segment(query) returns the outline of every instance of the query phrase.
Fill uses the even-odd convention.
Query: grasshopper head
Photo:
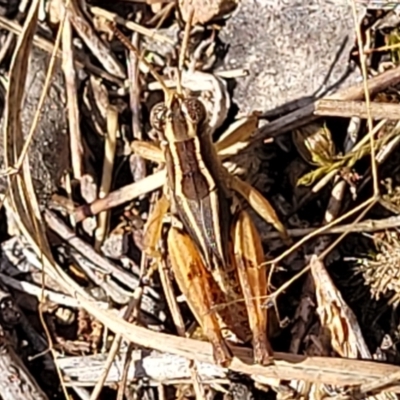
[[[202,102],[198,99],[194,97],[185,97],[175,92],[168,96],[165,102],[157,104],[152,108],[150,118],[152,126],[160,134],[160,139],[172,143],[187,140],[196,137],[202,129],[200,129],[206,118],[206,111]]]

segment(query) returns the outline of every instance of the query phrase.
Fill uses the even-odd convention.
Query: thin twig
[[[65,78],[65,82],[67,98],[67,105],[70,140],[70,150],[73,175],[75,179],[80,180],[83,173],[82,158],[83,160],[83,148],[80,129],[80,123],[77,93],[73,46],[72,39],[72,28],[70,23],[67,19],[64,24],[62,41],[63,59],[62,65]]]
[[[102,211],[108,210],[119,205],[121,205],[151,191],[155,190],[161,187],[165,183],[166,172],[164,169],[137,182],[125,186],[112,192],[104,198],[96,200],[90,204],[79,207],[75,210],[75,221],[80,222],[89,216],[95,215]]]
[[[117,143],[118,121],[118,112],[113,106],[109,105],[107,111],[106,121],[107,125],[107,132],[104,144],[105,147],[101,180],[99,191],[99,198],[105,198],[109,193],[111,189],[114,165],[115,155]],[[99,251],[107,233],[108,227],[109,212],[105,209],[103,212],[99,213],[97,227],[95,231],[95,243],[94,247],[96,251]]]
[[[130,30],[136,32],[149,37],[155,40],[157,40],[163,43],[172,44],[173,46],[174,41],[167,37],[159,34],[156,32],[132,21],[128,21],[122,18],[116,14],[104,9],[97,7],[90,7],[90,10],[94,15],[103,17],[110,21],[114,22],[125,27]]]
[[[400,227],[400,216],[393,216],[377,220],[371,219],[362,221],[355,224],[351,223],[332,227],[324,231],[323,234],[332,234],[330,235],[339,234],[345,232],[373,232],[395,228]],[[315,231],[315,228],[298,228],[296,229],[288,229],[287,231],[289,236],[294,237],[302,237],[311,233]],[[262,234],[262,240],[267,242],[272,239],[280,238],[280,234],[277,232],[270,232]]]
[[[143,137],[141,126],[141,81],[139,78],[139,59],[135,53],[129,50],[128,63],[128,75],[130,79],[129,94],[130,107],[132,115],[132,127],[133,137],[137,140],[141,141]],[[134,180],[136,182],[142,179],[146,176],[146,162],[144,158],[136,154],[132,154],[130,157],[130,162]],[[136,31],[132,36],[131,40],[134,47],[140,51],[140,39],[139,35]]]
[[[371,118],[374,120],[388,119],[389,120],[400,120],[400,105],[398,104],[383,103],[371,102],[368,108],[367,102],[361,101],[351,101],[339,100],[321,99],[315,103],[315,108],[314,115],[325,116],[334,116],[347,118],[356,117],[364,119]]]
[[[370,95],[368,83],[368,78],[366,60],[366,56],[363,50],[363,39],[360,24],[358,20],[357,8],[356,7],[355,0],[352,0],[352,11],[354,20],[354,24],[357,38],[357,42],[359,51],[359,56],[363,78],[364,92],[367,111],[367,120],[368,128],[370,132],[373,130],[373,125],[370,107],[371,102],[370,99]],[[379,195],[379,187],[377,167],[376,159],[375,154],[374,137],[372,135],[370,138],[371,156],[371,163],[373,182],[374,195],[377,196]]]

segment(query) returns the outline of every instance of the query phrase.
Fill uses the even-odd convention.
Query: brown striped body
[[[215,311],[225,335],[229,336],[233,333],[239,340],[246,341],[251,337],[246,310],[234,260],[231,246],[232,240],[232,234],[231,230],[234,220],[231,209],[232,200],[230,192],[225,184],[222,166],[216,152],[208,131],[202,127],[193,123],[186,106],[186,102],[176,95],[167,102],[168,112],[165,117],[165,126],[162,133],[164,141],[164,152],[167,168],[169,195],[171,210],[182,224],[185,231],[193,241],[203,259],[205,268],[211,272],[210,288],[213,288],[213,298]],[[189,280],[179,286],[190,287]]]
[[[222,169],[209,134],[194,123],[188,114],[185,101],[176,94],[169,99],[168,112],[165,119],[165,127],[163,133],[165,141],[164,151],[167,166],[172,212],[177,215],[186,230],[195,242],[208,268],[212,269],[226,267],[228,263],[228,255],[229,232],[231,220],[229,192],[221,179]]]

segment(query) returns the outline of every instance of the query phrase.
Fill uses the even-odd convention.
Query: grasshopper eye
[[[157,103],[152,109],[150,113],[150,123],[153,128],[157,131],[162,131],[164,127],[167,109],[164,103]]]
[[[189,98],[185,100],[184,101],[184,105],[186,113],[191,122],[195,124],[199,124],[199,123],[203,122],[206,116],[206,111],[204,106],[202,102],[196,98]]]

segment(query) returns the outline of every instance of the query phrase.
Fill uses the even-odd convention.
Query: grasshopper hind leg
[[[242,292],[247,311],[249,324],[253,339],[253,343],[254,361],[259,364],[266,365],[272,363],[273,353],[267,337],[267,330],[268,326],[267,311],[263,306],[263,301],[267,294],[267,275],[265,269],[258,266],[264,261],[264,256],[261,241],[258,233],[248,213],[240,210],[233,228],[234,258]]]
[[[148,256],[156,258],[161,256],[160,255],[157,249],[158,247],[158,243],[161,238],[161,234],[163,225],[163,220],[170,207],[170,202],[164,194],[156,203],[152,212],[145,226],[143,238],[143,246],[145,251]]]
[[[210,273],[205,267],[197,248],[189,236],[175,227],[171,227],[168,234],[168,250],[172,267],[176,281],[181,291],[185,296],[189,306],[203,330],[213,346],[214,358],[217,364],[226,367],[231,361],[232,355],[222,335],[215,308],[217,296],[215,287]]]
[[[232,189],[243,197],[258,215],[264,220],[268,223],[272,224],[275,228],[280,234],[284,242],[289,245],[291,244],[291,240],[285,228],[269,201],[257,190],[246,182],[235,176],[229,178]]]

